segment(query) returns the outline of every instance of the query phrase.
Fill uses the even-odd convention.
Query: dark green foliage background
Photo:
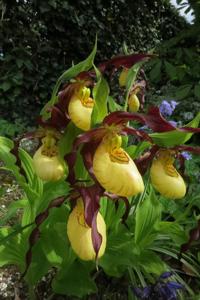
[[[123,41],[127,44],[129,50],[141,52],[150,50],[162,41],[171,38],[182,28],[186,27],[185,23],[165,1],[147,1],[118,0],[114,1],[106,0],[85,0],[81,1],[51,0],[26,0],[8,0],[1,2],[1,38],[2,43],[0,51],[1,64],[0,101],[0,118],[17,124],[17,128],[10,128],[13,133],[21,130],[22,125],[34,125],[36,116],[44,103],[47,101],[58,76],[71,65],[72,61],[76,63],[86,57],[92,49],[96,33],[98,33],[98,45],[97,62],[122,52]],[[4,120],[4,127],[7,127]]]

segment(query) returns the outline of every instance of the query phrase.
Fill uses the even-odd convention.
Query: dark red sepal
[[[16,159],[16,165],[19,167],[20,173],[26,180],[26,174],[22,166],[21,159],[20,161],[19,154],[19,149],[21,140],[25,138],[30,139],[36,138],[35,137],[35,131],[33,132],[29,132],[24,134],[20,136],[16,139],[14,141],[14,146],[10,151],[10,153],[14,155]]]
[[[89,71],[83,71],[77,75],[75,79],[78,81],[80,81],[84,82],[84,85],[88,87],[91,86],[95,85],[94,84],[94,80],[96,79],[96,72],[93,70]]]
[[[66,112],[68,111],[68,107],[70,100],[74,94],[83,84],[79,82],[73,82],[75,83],[70,83],[65,85],[63,89],[63,90],[60,91],[58,95],[58,106],[62,111]]]
[[[185,151],[190,152],[196,154],[200,154],[200,147],[196,147],[184,145],[179,145],[181,146],[177,146],[173,148],[170,149],[174,150]]]
[[[97,216],[100,206],[99,204],[101,196],[103,196],[104,190],[100,185],[96,184],[93,185],[88,187],[79,187],[77,188],[83,200],[84,204],[84,212],[85,220],[88,226],[91,227],[92,241],[93,245],[96,255],[96,260],[98,257],[98,253],[102,243],[102,237],[97,228]]]
[[[143,125],[147,124],[146,123],[145,118],[143,115],[144,114],[134,113],[127,112],[121,111],[118,111],[111,113],[107,116],[104,118],[103,123],[105,125],[111,125],[115,124],[116,125],[121,124],[125,124],[129,121],[137,121]]]
[[[179,166],[179,171],[182,176],[185,176],[185,160],[184,156],[180,153],[178,153],[177,158],[179,162],[180,168]]]
[[[155,132],[166,132],[174,130],[177,130],[187,132],[196,133],[200,132],[200,128],[186,127],[177,128],[174,126],[162,116],[158,107],[154,106],[152,108],[151,106],[147,114],[148,115],[143,115],[145,122],[146,125]]]
[[[143,116],[145,120],[145,124],[151,129],[155,132],[165,132],[169,131],[176,130],[176,127],[175,127],[162,116],[158,107],[154,106],[152,107],[150,107],[148,112],[147,115],[143,115]]]
[[[56,129],[60,131],[66,128],[70,120],[68,116],[58,104],[56,104],[56,105],[48,109],[51,113],[51,117],[49,119],[45,120],[42,119],[42,116],[39,116],[37,120],[37,123],[43,127],[51,127]]]
[[[121,67],[128,68],[130,68],[135,64],[145,59],[149,59],[155,56],[156,55],[150,54],[136,53],[138,54],[124,55],[120,56],[116,56],[111,59],[104,62],[98,65],[98,67],[102,73],[106,71],[108,69],[114,68],[117,69]]]
[[[176,130],[187,132],[195,133],[199,133],[200,132],[200,128],[186,127],[177,128],[174,126],[162,116],[158,107],[154,106],[151,106],[147,114],[135,113],[126,112],[122,111],[118,111],[111,113],[107,116],[104,118],[103,123],[104,124],[110,125],[115,124],[115,125],[128,123],[126,122],[131,121],[136,121],[142,124],[142,125],[146,125],[155,132],[166,132]]]
[[[99,144],[99,142],[94,142],[92,143],[88,143],[84,145],[81,151],[81,156],[82,154],[84,164],[90,175],[92,179],[96,182],[98,182],[94,174],[93,167],[93,158],[96,150]]]
[[[144,140],[145,140],[151,143],[153,142],[150,136],[145,132],[141,130],[136,129],[131,127],[124,127],[122,131],[121,132],[122,134],[125,133],[129,135],[134,135],[138,137],[139,139],[143,141]]]
[[[159,149],[159,146],[155,145],[151,148],[151,149],[139,158],[133,161],[135,162],[138,169],[141,174],[144,175],[149,167],[156,154]]]
[[[80,146],[84,144],[90,143],[92,140],[95,144],[96,143],[100,142],[103,137],[105,133],[105,128],[96,128],[80,135],[75,139],[71,152],[66,155],[65,155],[64,159],[65,159],[68,165],[69,169],[69,174],[67,179],[70,183],[70,184],[74,185],[76,181],[75,176],[74,168],[77,156],[77,152]]]

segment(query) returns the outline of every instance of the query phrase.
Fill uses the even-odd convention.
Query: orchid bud
[[[74,124],[79,128],[85,131],[89,130],[91,126],[91,117],[94,104],[94,100],[90,97],[90,89],[86,87],[83,87],[77,92],[73,95],[69,103],[68,110],[68,112],[69,116]]]
[[[84,208],[83,199],[79,198],[76,205],[71,213],[70,213],[67,224],[67,234],[72,248],[77,255],[79,257],[83,260],[93,260],[97,257],[93,246],[92,239],[92,230],[87,224],[85,220],[84,213]],[[98,254],[98,259],[104,254],[106,246],[106,225],[102,215],[98,212],[96,220],[97,224],[97,230],[99,234],[100,234],[102,238],[102,242]]]
[[[182,198],[185,196],[186,192],[186,185],[182,177],[178,172],[174,166],[173,164],[174,162],[173,152],[169,150],[160,150],[158,156],[153,162],[150,171],[151,180],[152,184],[157,191],[161,194],[167,198],[173,199],[177,199]]]
[[[56,181],[64,177],[65,169],[58,152],[58,148],[55,144],[55,139],[52,137],[44,137],[42,141],[42,145],[36,152],[33,157],[33,163],[37,176],[41,178],[42,180],[47,181]]]
[[[136,112],[138,111],[140,107],[140,103],[138,98],[136,94],[131,94],[128,100],[128,107],[130,112]]]
[[[135,195],[139,193],[143,192],[144,188],[143,180],[135,164],[131,158],[121,147],[121,137],[117,135],[111,136],[105,136],[103,140],[97,148],[93,160],[93,167],[94,173],[96,177],[99,182],[107,191],[117,195],[126,197]]]
[[[127,68],[123,68],[123,69],[120,74],[119,79],[119,83],[120,87],[125,87],[126,86],[126,82],[128,73],[129,70]]]

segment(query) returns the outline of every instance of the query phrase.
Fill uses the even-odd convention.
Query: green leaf
[[[89,177],[87,169],[86,169],[84,164],[82,155],[80,154],[80,150],[77,154],[77,156],[75,166],[75,172],[76,178],[78,178],[82,180],[89,180]]]
[[[54,225],[54,227],[50,226],[46,228],[48,229],[42,231],[42,236],[41,241],[43,250],[47,258],[47,259],[52,266],[60,266],[62,263],[66,255],[67,251],[69,251],[70,246],[67,239],[66,228],[66,223],[58,223]]]
[[[152,145],[148,142],[144,141],[145,142],[139,142],[137,146],[133,145],[129,146],[126,148],[125,149],[131,157],[133,159],[135,159],[140,156],[143,152],[151,146]]]
[[[134,246],[134,242],[130,232],[121,224],[120,224],[118,230],[114,232],[113,228],[108,235],[106,250],[105,254],[104,255],[99,261],[99,265],[103,268],[104,272],[110,276],[121,277],[127,268],[128,267],[135,264],[135,256],[133,252]]]
[[[129,146],[124,149],[129,155],[133,160],[133,157],[135,157],[135,155],[137,147],[136,145],[131,145]]]
[[[37,204],[37,213],[41,212],[42,211],[47,208],[47,207],[52,200],[58,198],[58,197],[67,196],[69,192],[69,183],[65,181],[61,180],[63,181],[49,182],[47,182],[44,184],[43,193],[39,201],[39,203],[35,203],[36,206]]]
[[[137,207],[136,214],[135,236],[135,241],[136,245],[140,245],[140,244],[145,242],[145,239],[148,239],[149,235],[154,232],[154,226],[159,220],[160,222],[161,212],[161,206],[158,200],[157,199],[153,189],[151,189],[150,195],[145,198],[141,205]],[[150,238],[150,241],[148,240],[149,243],[151,240]]]
[[[26,174],[27,179],[31,189],[32,189],[37,193],[40,195],[42,194],[43,190],[43,182],[35,173],[35,171],[33,165],[33,161],[30,155],[24,150],[20,148],[19,151],[19,157],[21,161],[22,165],[23,168]]]
[[[97,289],[94,280],[91,279],[88,268],[87,269],[87,264],[82,262],[78,260],[77,260],[70,263],[68,263],[64,264],[58,273],[53,281],[52,287],[53,287],[54,292],[70,296],[84,297],[85,296],[92,293],[96,293]]]
[[[14,144],[12,140],[8,138],[4,137],[1,137],[0,135],[0,147],[3,145],[8,148],[9,148],[10,151],[14,146]]]
[[[42,228],[42,232],[40,240],[41,240],[41,245],[45,254],[47,259],[51,265],[56,266],[60,266],[63,262],[68,257],[68,253],[70,249],[70,245],[67,237],[66,224],[66,223],[70,210],[66,205],[64,205],[58,208],[52,209],[51,209],[48,217],[46,221],[45,220],[45,224]],[[51,225],[54,224],[54,226]]]
[[[16,164],[16,158],[13,154],[9,153],[13,146],[13,142],[10,140],[6,138],[2,137],[0,137],[0,158],[4,163],[6,168],[12,172],[16,179],[23,189],[31,205],[32,208],[35,202],[36,203],[37,203],[40,195],[41,195],[42,191],[42,184],[40,180],[40,179],[33,178],[34,179],[33,184],[30,184],[32,180],[32,172],[33,172],[32,165],[32,160],[28,154],[23,150],[19,150],[19,155],[23,159],[23,163],[22,164],[25,169],[29,179],[29,184],[27,184],[25,178],[21,175],[19,167]]]
[[[185,84],[187,85],[183,85],[178,88],[176,92],[176,98],[179,100],[181,100],[187,97],[189,94],[192,88],[192,85],[190,84]]]
[[[107,114],[107,106],[108,96],[110,91],[109,86],[107,82],[103,77],[97,68],[95,68],[98,80],[97,83],[93,89],[93,97],[95,102],[93,110],[91,119],[92,125],[98,124],[98,123],[102,122],[102,121]]]
[[[5,82],[1,84],[0,87],[4,92],[8,91],[11,87],[11,83],[9,82]]]
[[[177,79],[177,73],[176,75],[177,71],[176,73],[176,67],[174,66],[170,63],[166,61],[163,63],[165,64],[165,68],[166,72],[168,75],[170,79],[170,80],[174,80]]]
[[[6,242],[10,241],[16,236],[20,233],[21,233],[26,229],[34,224],[35,223],[31,223],[29,224],[28,224],[24,226],[16,225],[12,227],[14,228],[9,228],[8,226],[8,234],[4,236],[1,236],[0,234],[0,246],[3,245],[5,245]]]
[[[151,138],[152,138],[154,143],[162,147],[171,147],[184,144],[185,143],[191,138],[194,133],[186,132],[182,132],[177,130],[173,130],[168,132],[158,133],[149,134]],[[196,117],[190,122],[183,127],[189,127],[196,128],[199,126],[200,120],[200,113],[198,113]]]
[[[187,241],[187,235],[183,228],[178,224],[174,222],[171,222],[163,221],[156,224],[156,231],[157,229],[160,233],[165,234],[171,238],[175,243],[177,246],[183,244]]]
[[[24,264],[24,257],[25,249],[23,239],[22,239],[20,234],[18,232],[16,235],[12,235],[13,230],[8,227],[4,227],[0,229],[0,241],[4,240],[4,242],[0,244],[0,267],[10,264],[16,264],[20,266],[20,268],[23,268]],[[8,235],[11,238],[7,239]]]
[[[101,201],[101,206],[106,204],[106,206],[104,208],[104,219],[106,223],[107,230],[114,230],[118,231],[120,229],[118,228],[121,224],[121,221],[122,217],[125,212],[125,205],[123,201],[120,201],[117,208],[116,207],[114,203],[109,200],[105,198]]]
[[[0,137],[0,161],[1,159],[4,163],[6,168],[8,168],[13,174],[16,178],[19,184],[23,184],[25,183],[25,179],[20,173],[19,167],[16,164],[16,159],[14,155],[10,153],[10,151],[13,147],[14,146],[12,141],[10,139],[2,137]]]
[[[88,57],[88,58],[81,62],[73,66],[64,72],[59,78],[56,83],[53,91],[52,96],[50,100],[44,107],[41,112],[41,115],[45,118],[43,119],[48,119],[50,116],[50,112],[48,112],[48,108],[53,106],[57,101],[57,93],[61,84],[63,81],[67,81],[72,78],[73,78],[83,71],[87,71],[92,68],[97,49],[97,38],[96,38],[94,47],[91,53]]]
[[[152,69],[149,74],[150,75],[150,79],[153,81],[157,81],[161,79],[161,73],[162,61],[159,59],[157,59],[157,62]]]
[[[187,73],[187,67],[184,63],[183,65],[177,66],[176,69],[177,76],[179,81],[182,81],[184,77]]]
[[[51,266],[47,259],[45,254],[42,248],[41,244],[41,240],[38,240],[36,244],[34,246],[32,250],[32,260],[27,273],[25,277],[25,279],[28,283],[28,284],[33,286],[33,285],[37,284],[39,280],[41,280],[43,276],[47,273]]]
[[[113,98],[114,97],[108,96],[108,101],[109,111],[112,112],[117,111],[121,111],[122,109],[122,107],[118,104],[116,102]]]
[[[141,269],[144,269],[145,272],[154,274],[158,276],[159,276],[164,272],[166,271],[166,267],[165,264],[160,257],[150,250],[143,250],[138,258],[138,264],[139,264]]]
[[[75,126],[72,122],[70,122],[67,127],[64,133],[59,141],[59,149],[61,157],[63,157],[72,150],[72,146],[75,138],[81,133],[81,130]]]
[[[200,84],[196,84],[194,88],[194,93],[197,98],[200,99]]]
[[[16,63],[19,69],[20,68],[21,68],[24,62],[22,59],[18,58],[17,60],[16,58]]]

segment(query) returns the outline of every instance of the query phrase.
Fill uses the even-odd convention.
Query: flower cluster
[[[35,135],[40,141],[39,147],[33,157],[33,162],[36,174],[44,181],[53,181],[66,180],[70,184],[71,192],[69,198],[72,204],[72,210],[67,221],[67,233],[72,249],[83,260],[96,260],[104,254],[106,247],[106,224],[100,212],[100,199],[105,196],[114,201],[119,200],[125,201],[126,209],[123,219],[128,215],[129,207],[129,198],[144,192],[144,180],[142,175],[149,169],[151,182],[157,192],[169,199],[182,199],[186,193],[186,184],[182,174],[175,168],[175,160],[190,159],[185,151],[191,151],[195,153],[200,153],[200,149],[196,149],[183,145],[194,132],[199,132],[200,130],[191,125],[179,128],[173,123],[166,120],[163,116],[170,116],[178,103],[174,101],[163,101],[160,107],[151,107],[146,114],[137,112],[144,103],[145,79],[141,80],[142,72],[139,80],[134,82],[127,91],[127,80],[130,81],[130,68],[134,68],[134,64],[150,57],[150,55],[140,54],[116,57],[99,65],[100,73],[112,76],[115,70],[123,68],[119,80],[122,92],[126,93],[125,102],[130,112],[120,110],[112,112],[107,111],[107,102],[99,104],[98,100],[99,94],[108,102],[109,88],[105,98],[105,91],[97,90],[102,79],[99,81],[94,69],[81,72],[65,83],[55,97],[54,103],[47,107],[44,111],[49,117],[43,116],[39,119],[40,129]],[[123,143],[123,136],[134,135],[139,142],[148,142],[148,150],[134,161],[129,154]],[[169,289],[174,295],[176,288],[172,287],[174,283],[158,281],[157,285],[142,292],[146,294],[154,293],[158,287],[167,294]],[[81,158],[88,176],[85,181],[77,174],[76,163]],[[75,134],[68,137],[69,123],[74,130]],[[131,121],[139,123],[139,130],[131,126]],[[147,134],[142,128],[149,128],[151,133]],[[70,138],[70,147],[66,148],[69,142],[66,137]],[[101,105],[104,105],[104,110],[101,110]],[[96,123],[94,116],[98,119]]]

